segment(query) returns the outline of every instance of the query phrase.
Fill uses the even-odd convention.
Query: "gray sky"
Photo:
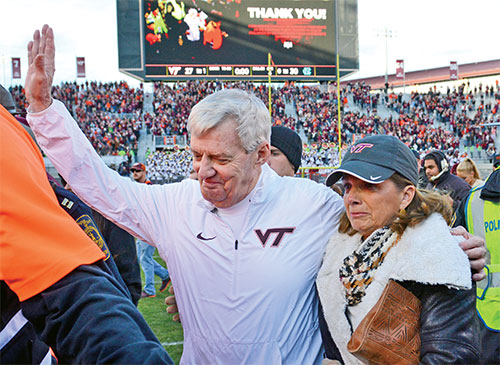
[[[393,37],[387,39],[388,69],[389,74],[395,73],[395,59],[404,59],[406,71],[446,66],[452,61],[466,63],[500,59],[498,20],[500,12],[500,0],[358,0],[358,18],[360,70],[350,78],[382,75],[386,72],[386,41],[382,34],[386,28],[392,31]],[[0,0],[0,81],[8,87],[11,83],[11,57],[21,57],[23,83],[27,68],[26,47],[35,29],[46,23],[54,28],[56,40],[56,71],[55,82],[74,80],[76,76],[75,56],[83,56],[86,60],[87,79],[105,81],[126,80],[135,84],[134,80],[118,71],[116,22],[116,0]]]

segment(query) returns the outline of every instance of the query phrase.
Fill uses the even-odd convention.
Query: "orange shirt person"
[[[0,113],[1,122],[0,145],[1,150],[0,165],[2,173],[0,194],[0,228],[1,249],[0,262],[0,276],[19,297],[21,302],[39,293],[53,284],[79,266],[85,264],[91,264],[103,258],[103,253],[74,222],[72,218],[61,209],[51,188],[45,172],[43,158],[34,142],[14,118],[1,106]]]
[[[34,325],[40,338],[52,348],[60,362],[77,363],[173,363],[162,347],[138,311],[125,294],[123,288],[103,261],[104,254],[64,210],[60,207],[47,178],[42,157],[33,140],[8,111],[0,104],[0,164],[1,172],[0,195],[0,277],[19,298],[23,316]]]

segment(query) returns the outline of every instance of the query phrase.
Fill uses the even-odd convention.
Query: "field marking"
[[[183,343],[183,341],[179,341],[175,342],[166,342],[160,344],[163,346],[171,346],[182,345]]]

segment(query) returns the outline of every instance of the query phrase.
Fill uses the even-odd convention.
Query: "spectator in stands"
[[[460,153],[458,149],[452,149],[446,154],[445,155],[446,157],[449,162],[451,168],[450,171],[453,174],[457,175],[456,172],[457,168],[459,164],[467,155],[466,151],[463,156],[460,156]]]
[[[490,162],[493,162],[493,159],[496,154],[496,147],[493,142],[488,145],[487,151],[486,152]]]
[[[63,101],[73,113],[79,125],[95,148],[101,155],[118,154],[123,145],[128,145],[133,150],[137,148],[137,140],[142,121],[140,115],[142,111],[142,99],[143,95],[142,84],[138,89],[130,88],[126,82],[117,82],[105,83],[89,82],[79,85],[75,82],[71,83],[67,82],[53,88],[53,96]],[[20,110],[26,110],[27,104],[23,90],[21,86],[11,88],[11,92],[16,100]]]
[[[185,83],[171,84],[159,82],[154,84],[154,113],[141,116],[143,94],[142,85],[136,89],[131,88],[124,82],[105,83],[87,82],[81,85],[74,83],[64,83],[53,88],[53,96],[63,101],[72,110],[82,129],[100,154],[119,154],[123,144],[128,144],[133,152],[137,147],[138,132],[143,118],[149,131],[156,135],[187,135],[187,120],[191,107],[207,95],[223,88],[239,88],[253,92],[264,101],[268,102],[267,85],[256,85],[250,82],[189,81]],[[347,110],[342,113],[341,139],[346,140],[351,135],[388,134],[397,136],[411,147],[423,152],[435,149],[446,150],[459,147],[461,135],[468,153],[473,145],[479,152],[479,145],[485,152],[490,144],[493,148],[495,128],[491,127],[486,128],[479,126],[483,122],[497,121],[500,94],[493,94],[494,87],[490,88],[489,102],[495,104],[492,110],[486,102],[485,111],[467,113],[468,106],[472,107],[478,96],[471,92],[465,92],[465,84],[444,94],[431,89],[428,93],[412,92],[408,101],[393,93],[388,95],[386,106],[391,114],[389,118],[381,118],[377,113],[377,107],[384,98],[385,94],[372,92],[369,86],[363,83],[354,83],[341,89],[342,99],[352,98],[356,107],[361,107],[360,111]],[[293,129],[302,128],[310,142],[320,143],[327,142],[339,143],[335,110],[337,101],[333,94],[321,86],[298,86],[288,83],[281,87],[272,87],[273,123]],[[26,100],[21,86],[10,88],[21,111],[26,107]],[[295,104],[296,110],[291,114],[285,114],[285,102]],[[463,103],[464,113],[459,109]],[[455,133],[449,132],[447,127],[451,128]],[[166,178],[168,182],[174,179]]]
[[[33,357],[44,345],[31,336],[26,342],[26,331],[35,330],[40,339],[52,348],[60,363],[154,363],[169,364],[173,363],[126,294],[126,289],[116,278],[104,260],[104,254],[95,244],[59,206],[46,175],[42,157],[34,142],[4,107],[0,105],[0,166],[8,174],[2,174],[0,194],[0,214],[2,222],[0,266],[2,321],[2,363],[53,363],[52,355],[45,346],[45,357]],[[10,313],[12,320],[5,320]]]
[[[424,156],[424,166],[425,172],[429,180],[427,187],[427,189],[434,189],[449,193],[452,200],[453,209],[455,210],[460,202],[468,193],[470,186],[463,180],[457,176],[450,173],[449,169],[450,169],[448,162],[444,154],[440,151],[434,151]]]
[[[149,185],[153,184],[147,178],[146,169],[145,165],[139,162],[135,163],[135,165],[134,163],[130,169],[133,178],[136,182],[140,183],[144,183]]]
[[[275,126],[271,128],[271,139],[270,156],[268,162],[269,166],[280,176],[295,176],[301,164],[302,150],[302,142],[298,134],[289,128],[280,126]]]
[[[170,150],[158,151],[149,155],[146,162],[147,166],[148,175],[152,182],[159,184],[177,182],[182,180],[190,171],[192,164],[192,158],[191,153],[187,150],[180,149],[171,151]]]
[[[125,82],[104,84],[95,82],[82,84],[66,83],[54,87],[53,96],[62,100],[73,110],[80,126],[96,149],[101,154],[120,154],[124,144],[128,144],[132,152],[136,150],[139,129],[143,118],[149,131],[156,135],[186,135],[187,119],[191,106],[205,96],[223,88],[239,88],[253,92],[266,102],[268,98],[267,87],[249,82],[231,82],[190,81],[173,85],[159,82],[155,83],[154,113],[140,116],[143,95],[142,86],[136,89],[130,88]],[[399,95],[391,94],[387,105],[392,115],[388,118],[378,117],[376,108],[383,94],[371,92],[369,86],[362,83],[355,83],[340,90],[344,99],[351,95],[355,106],[362,107],[360,111],[346,110],[342,114],[341,140],[349,139],[351,134],[387,134],[396,135],[411,147],[423,152],[435,149],[447,150],[451,147],[455,149],[461,144],[459,136],[463,136],[466,150],[470,151],[469,146],[479,146],[485,150],[493,144],[495,129],[490,127],[485,130],[477,125],[482,122],[499,120],[495,109],[472,116],[456,110],[461,101],[469,103],[472,97],[464,93],[463,86],[444,95],[431,90],[427,93],[412,92],[410,102],[399,100]],[[320,87],[286,85],[279,88],[272,88],[273,118],[274,124],[288,127],[294,130],[301,125],[310,142],[316,143],[331,142],[337,143],[338,136],[336,114],[330,111],[336,109],[336,98]],[[178,180],[177,173],[149,170],[150,178],[155,181],[170,182]],[[21,87],[13,87],[12,91],[20,109],[24,109],[26,101]],[[285,114],[285,102],[295,101],[297,120],[294,115]],[[434,128],[434,122],[447,125],[454,130],[454,134],[441,126]],[[500,100],[500,94],[490,97]]]
[[[170,278],[168,271],[153,258],[155,250],[155,247],[137,238],[137,250],[142,270],[143,270],[145,278],[145,285],[139,298],[148,298],[156,296],[156,290],[154,281],[155,275],[161,278],[160,292],[163,292],[167,288]],[[142,183],[150,185],[152,184],[146,177],[146,168],[144,164],[137,162],[131,168],[133,179],[138,183]]]
[[[485,182],[480,179],[480,175],[477,167],[473,160],[469,158],[465,158],[463,161],[458,164],[457,169],[457,175],[473,188],[483,184]]]
[[[130,174],[129,161],[126,159],[119,164],[118,169],[118,173],[122,176],[129,176]]]

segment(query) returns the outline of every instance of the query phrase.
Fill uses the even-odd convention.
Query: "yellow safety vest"
[[[470,233],[484,238],[486,243],[487,252],[485,269],[488,277],[477,284],[477,297],[476,306],[480,317],[487,327],[491,330],[500,332],[500,202],[495,203],[490,201],[480,199],[481,189],[485,186],[481,186],[471,191],[466,206],[466,213],[467,227]]]

